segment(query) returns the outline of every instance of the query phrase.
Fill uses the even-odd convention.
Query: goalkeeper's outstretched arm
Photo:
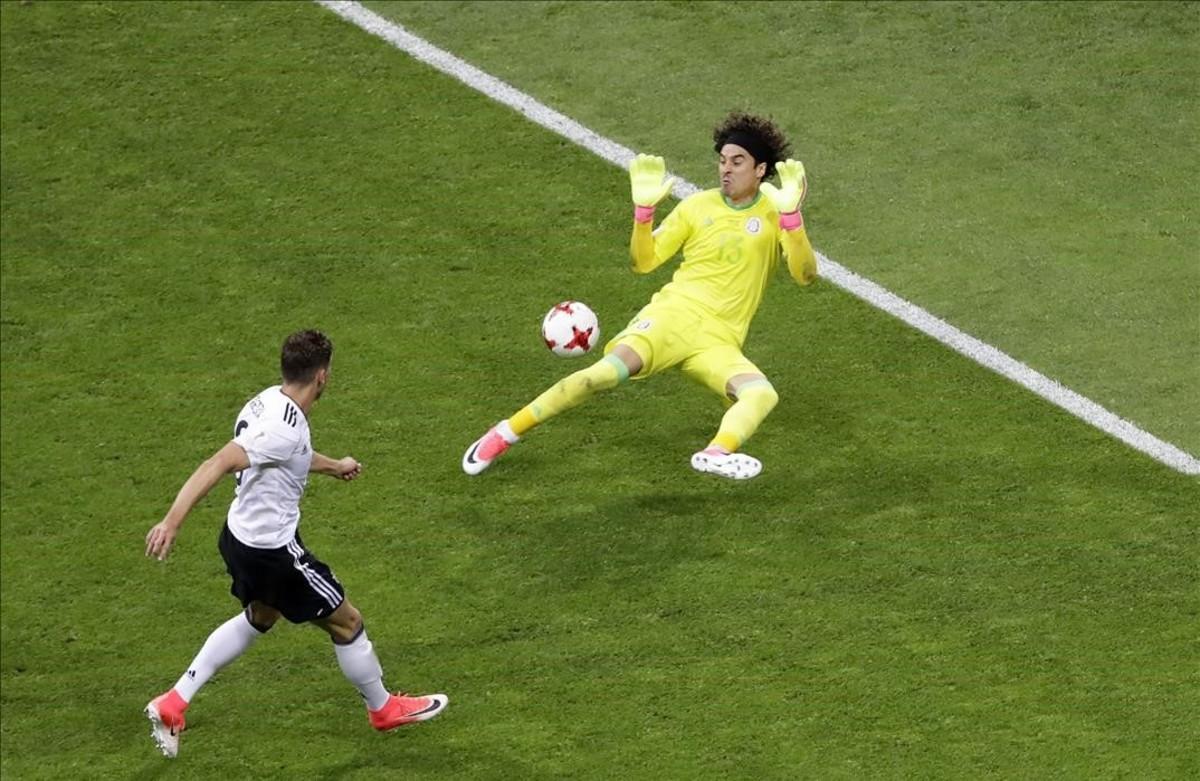
[[[632,197],[635,207],[634,220],[630,243],[630,256],[634,272],[644,274],[654,270],[667,259],[658,257],[653,232],[653,220],[656,206],[670,191],[676,179],[666,177],[664,158],[639,153],[629,165]]]
[[[651,221],[639,222],[635,220],[633,225],[630,244],[631,267],[636,273],[643,274],[651,272],[661,264],[656,257],[654,238]]]
[[[764,182],[760,187],[780,213],[781,245],[787,257],[788,268],[791,275],[799,284],[807,285],[816,279],[818,270],[815,255],[806,233],[800,209],[807,192],[807,180],[804,166],[800,161],[789,159],[777,165],[776,169],[780,179],[780,187]]]
[[[818,276],[818,269],[815,254],[803,225],[790,230],[784,229],[781,236],[781,245],[786,255],[789,273],[798,284],[807,285],[813,282]]]

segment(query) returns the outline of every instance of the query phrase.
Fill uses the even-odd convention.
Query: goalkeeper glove
[[[780,214],[780,226],[785,230],[791,230],[803,226],[803,221],[799,211],[807,192],[807,180],[804,166],[800,161],[789,159],[775,166],[782,186],[778,187],[768,182],[763,182],[760,186],[760,190],[765,193]]]
[[[652,222],[655,206],[669,194],[676,180],[674,177],[666,178],[665,164],[662,157],[639,154],[631,161],[629,168],[631,184],[632,199],[635,205],[635,220],[639,222]]]

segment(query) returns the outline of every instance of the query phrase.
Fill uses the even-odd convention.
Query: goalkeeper
[[[662,287],[624,329],[607,343],[603,359],[562,379],[508,419],[501,421],[470,446],[461,461],[465,473],[479,474],[529,430],[601,391],[678,366],[688,376],[731,402],[709,444],[690,458],[693,469],[732,479],[749,479],[760,473],[763,464],[740,450],[777,403],[778,395],[765,374],[742,353],[742,345],[771,275],[784,257],[791,276],[805,286],[817,277],[817,263],[799,211],[808,187],[802,163],[788,158],[789,143],[771,120],[733,112],[713,130],[720,186],[685,198],[654,230],[655,206],[668,195],[675,180],[666,178],[663,158],[638,154],[630,165],[634,218],[630,247],[633,271],[644,274],[655,270],[682,249],[684,259],[669,283]],[[778,173],[780,186],[764,181]]]

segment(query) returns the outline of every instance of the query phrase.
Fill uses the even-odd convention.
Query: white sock
[[[218,671],[242,655],[262,633],[253,627],[244,612],[227,621],[212,632],[187,670],[173,687],[184,701],[189,702],[198,690]]]
[[[515,444],[520,438],[512,429],[508,419],[504,419],[496,426],[496,430],[508,444]]]
[[[378,710],[386,704],[390,696],[382,681],[382,668],[364,629],[350,644],[334,644],[335,653],[342,671],[346,678],[357,688],[370,710]]]

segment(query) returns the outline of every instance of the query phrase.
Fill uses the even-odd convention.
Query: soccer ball
[[[542,328],[542,337],[547,347],[558,356],[567,357],[579,356],[588,353],[599,339],[600,331],[597,315],[586,305],[577,301],[563,301],[552,308],[543,319]]]

